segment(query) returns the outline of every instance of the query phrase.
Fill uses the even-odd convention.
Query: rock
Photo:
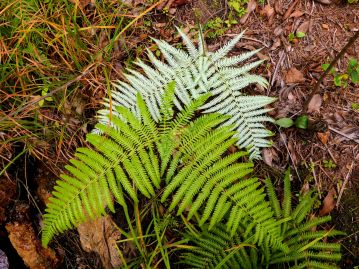
[[[5,253],[0,249],[0,269],[9,269],[9,266],[8,259]]]

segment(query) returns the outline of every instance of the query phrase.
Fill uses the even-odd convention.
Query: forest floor
[[[273,146],[263,151],[263,161],[255,161],[255,171],[263,178],[269,175],[281,175],[288,166],[292,166],[294,191],[303,192],[313,189],[317,190],[321,202],[314,209],[313,214],[332,216],[331,226],[348,234],[339,240],[343,245],[343,268],[353,268],[359,264],[359,85],[352,82],[348,73],[348,65],[353,58],[359,60],[359,39],[336,64],[334,73],[326,76],[320,87],[320,91],[307,107],[306,102],[323,70],[323,64],[328,64],[341,50],[359,28],[359,4],[349,4],[344,1],[282,0],[268,0],[263,4],[250,0],[242,6],[249,10],[241,17],[222,0],[169,1],[167,6],[155,7],[151,1],[138,0],[126,1],[126,7],[112,2],[100,5],[91,0],[80,0],[76,6],[69,1],[64,12],[50,1],[34,5],[37,9],[32,18],[31,8],[26,9],[17,1],[0,4],[0,62],[2,70],[0,85],[0,248],[0,269],[2,256],[7,255],[12,268],[25,268],[22,259],[31,264],[31,259],[44,259],[44,268],[54,268],[60,264],[62,268],[101,268],[101,261],[97,255],[86,252],[75,231],[59,238],[55,250],[39,250],[38,235],[41,225],[41,214],[57,177],[77,147],[85,144],[85,136],[96,123],[95,113],[101,106],[101,101],[111,87],[110,81],[123,78],[125,67],[133,67],[134,58],[146,59],[145,47],[156,53],[157,49],[150,37],[161,39],[180,47],[181,42],[174,26],[178,26],[196,40],[199,24],[203,25],[209,51],[216,50],[237,34],[246,29],[245,36],[229,54],[234,55],[262,47],[257,57],[266,61],[254,72],[265,77],[270,84],[268,90],[254,85],[246,91],[252,95],[268,95],[278,98],[269,114],[275,119],[309,117],[308,128],[268,126],[275,134],[272,138]],[[72,20],[73,10],[77,10],[79,19]],[[23,20],[24,10],[28,12],[29,20]],[[19,252],[16,241],[26,249]]]

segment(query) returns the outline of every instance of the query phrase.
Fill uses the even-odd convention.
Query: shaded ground
[[[278,129],[274,126],[269,126],[276,134],[273,138],[273,147],[263,152],[264,165],[261,161],[256,163],[257,171],[264,176],[269,172],[281,173],[290,164],[293,168],[296,191],[304,191],[315,188],[319,193],[322,203],[317,205],[317,214],[330,214],[334,217],[332,223],[336,228],[347,232],[347,236],[341,240],[344,246],[343,268],[352,268],[359,264],[359,110],[354,108],[353,104],[359,104],[359,87],[353,84],[340,88],[333,86],[333,76],[328,75],[321,87],[321,98],[314,104],[309,115],[310,123],[308,129],[302,130],[294,127],[287,129]],[[231,54],[238,54],[244,51],[263,48],[258,57],[267,60],[256,72],[265,76],[271,84],[269,89],[254,87],[247,91],[251,94],[263,94],[278,97],[278,101],[273,106],[272,117],[277,118],[290,117],[294,119],[298,116],[308,112],[303,110],[304,104],[322,70],[321,65],[329,62],[340,50],[359,27],[359,4],[334,3],[329,5],[324,5],[312,0],[291,1],[287,0],[267,1],[270,5],[257,5],[244,22],[232,26],[219,37],[208,40],[208,50],[214,50],[221,46],[234,35],[246,29],[246,36],[236,47]],[[0,149],[2,160],[8,160],[21,153],[24,146],[31,144],[33,148],[32,155],[44,162],[22,156],[8,170],[9,177],[4,180],[3,198],[8,196],[5,202],[3,217],[0,224],[0,245],[9,246],[7,254],[14,268],[22,268],[21,261],[7,239],[8,233],[5,229],[5,224],[16,221],[31,223],[36,235],[40,227],[40,213],[58,174],[76,147],[82,145],[85,134],[91,129],[95,121],[94,113],[106,91],[106,79],[100,75],[98,70],[91,70],[79,79],[83,87],[64,103],[61,109],[41,108],[39,121],[45,124],[49,122],[65,122],[67,136],[60,140],[55,139],[46,143],[35,137],[11,146],[3,144]],[[177,7],[165,15],[161,12],[155,11],[137,24],[135,30],[130,30],[126,38],[120,40],[111,58],[110,80],[120,77],[123,66],[130,66],[134,57],[145,57],[143,48],[147,47],[156,50],[148,37],[153,36],[175,43],[180,42],[172,25],[183,26],[186,31],[197,28],[196,22],[204,24],[210,19],[219,18],[226,19],[229,11],[225,1],[196,1]],[[63,268],[100,268],[100,259],[95,255],[87,254],[81,249],[79,240],[74,234],[59,239],[63,249],[57,249],[58,258],[63,262]],[[345,73],[349,57],[359,58],[359,40],[336,65],[338,72]],[[25,210],[27,217],[19,216],[19,208],[20,204],[31,204],[30,208]],[[143,1],[135,1],[139,3],[131,12],[135,15],[140,14]],[[289,38],[291,33],[304,32],[304,37]],[[93,10],[89,5],[85,10],[91,18]],[[126,52],[120,50],[121,46],[126,47]],[[207,34],[212,30],[204,29]],[[150,20],[151,26],[145,25]],[[103,36],[103,43],[107,42]],[[32,114],[25,115],[31,118]]]

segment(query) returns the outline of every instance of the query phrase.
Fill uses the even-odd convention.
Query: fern
[[[249,149],[251,159],[260,159],[260,148],[271,146],[265,138],[271,135],[261,122],[273,120],[269,117],[263,115],[269,110],[262,107],[274,101],[274,98],[263,96],[246,96],[240,90],[253,83],[257,83],[266,88],[268,82],[262,77],[247,73],[252,69],[260,65],[263,61],[256,61],[237,68],[237,65],[244,62],[255,55],[258,50],[231,57],[225,57],[245,33],[243,32],[236,37],[223,47],[214,53],[205,51],[202,34],[199,38],[199,47],[197,48],[187,36],[179,30],[181,36],[187,48],[187,51],[178,49],[163,41],[154,39],[159,49],[166,60],[166,64],[160,61],[148,50],[148,55],[153,67],[147,65],[140,60],[136,64],[143,69],[143,74],[133,70],[128,70],[126,77],[128,83],[120,81],[116,83],[110,99],[105,100],[106,109],[99,111],[99,120],[106,126],[112,119],[108,118],[108,114],[119,115],[113,107],[123,106],[138,115],[138,108],[136,104],[137,92],[142,95],[155,121],[159,121],[161,117],[161,97],[168,83],[172,81],[176,82],[174,105],[180,110],[202,94],[211,93],[214,97],[202,106],[203,113],[209,113],[216,112],[230,116],[224,124],[229,126],[237,132],[233,135],[238,139],[237,143],[240,147]]]
[[[282,206],[276,196],[272,182],[268,179],[266,180],[267,192],[272,207],[278,220],[283,220],[280,230],[284,238],[284,243],[288,246],[289,252],[284,252],[278,249],[274,249],[269,245],[263,244],[260,246],[248,244],[248,238],[241,228],[237,233],[231,236],[222,224],[216,224],[213,229],[209,231],[207,226],[202,227],[201,232],[196,234],[188,233],[187,237],[195,248],[189,251],[183,255],[181,263],[188,265],[192,268],[243,268],[247,269],[254,268],[266,268],[270,265],[276,268],[285,268],[289,265],[290,268],[338,268],[335,263],[341,259],[339,244],[326,242],[326,238],[344,234],[333,229],[328,231],[314,229],[319,225],[329,221],[331,217],[326,217],[316,218],[308,220],[311,209],[308,204],[312,205],[312,200],[316,198],[310,193],[304,196],[296,207],[291,208],[290,183],[290,174],[288,169],[284,179],[284,196]],[[290,217],[289,221],[283,217]]]
[[[93,148],[79,148],[74,157],[66,167],[68,173],[60,176],[62,180],[58,181],[45,213],[42,240],[45,247],[54,235],[76,226],[87,219],[106,214],[105,207],[114,212],[113,196],[123,208],[126,214],[128,205],[132,202],[137,204],[142,197],[152,198],[162,193],[161,201],[168,206],[169,211],[175,210],[179,216],[189,207],[188,219],[199,215],[203,216],[198,220],[199,225],[208,225],[212,227],[228,218],[226,226],[229,233],[234,235],[239,228],[244,229],[250,243],[271,245],[274,249],[286,249],[279,230],[280,224],[273,216],[269,203],[264,200],[264,191],[257,178],[243,179],[252,171],[253,163],[242,163],[238,160],[248,153],[242,152],[227,154],[228,147],[236,142],[231,126],[223,125],[229,116],[210,113],[196,118],[195,112],[208,100],[209,94],[201,95],[176,114],[173,107],[175,90],[175,83],[169,83],[168,90],[164,93],[160,111],[161,121],[156,123],[149,108],[139,93],[137,97],[137,115],[124,107],[116,107],[117,113],[110,116],[112,125],[97,124],[97,128],[102,134],[91,133],[86,138]]]

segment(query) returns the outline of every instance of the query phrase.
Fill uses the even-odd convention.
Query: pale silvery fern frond
[[[126,75],[127,83],[120,81],[114,84],[115,90],[112,91],[111,104],[109,99],[105,99],[105,109],[99,111],[99,121],[104,124],[110,124],[107,116],[110,112],[110,107],[123,106],[137,114],[136,98],[138,91],[142,95],[153,117],[157,122],[160,118],[161,96],[169,82],[175,81],[176,85],[174,105],[179,109],[186,105],[203,93],[211,93],[214,97],[202,107],[202,113],[209,113],[217,112],[232,116],[225,124],[233,126],[237,132],[235,136],[238,137],[238,146],[249,150],[251,159],[260,159],[260,148],[271,146],[267,138],[272,133],[261,123],[267,121],[273,122],[273,119],[265,115],[269,110],[262,107],[273,102],[275,98],[264,96],[250,96],[243,94],[241,90],[251,84],[256,83],[264,87],[268,87],[268,82],[260,76],[247,73],[262,63],[262,60],[237,66],[255,55],[259,50],[252,51],[231,57],[225,57],[245,33],[243,31],[224,46],[215,52],[207,52],[200,32],[198,49],[194,44],[182,31],[178,30],[182,38],[187,50],[177,49],[165,41],[154,39],[166,62],[162,62],[155,57],[152,52],[148,50],[148,54],[152,67],[139,60],[135,64],[142,68],[143,73],[129,69]],[[117,114],[114,108],[112,113]]]

